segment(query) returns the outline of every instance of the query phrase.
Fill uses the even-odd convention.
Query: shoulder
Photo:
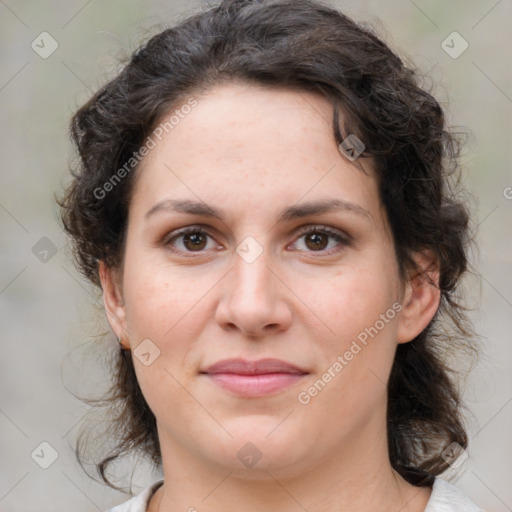
[[[448,482],[437,477],[434,482],[430,499],[424,512],[483,512],[483,510],[473,503],[466,494]]]
[[[161,481],[156,482],[145,489],[139,494],[127,501],[110,509],[105,512],[146,512],[149,501],[152,496],[156,491],[162,484],[164,480],[159,480]]]

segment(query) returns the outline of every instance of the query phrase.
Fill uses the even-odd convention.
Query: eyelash
[[[351,244],[351,240],[349,236],[326,226],[318,225],[307,226],[299,230],[297,234],[297,239],[304,237],[306,235],[317,233],[327,235],[334,239],[342,246],[348,246]],[[186,251],[176,250],[171,243],[172,241],[191,233],[201,233],[213,238],[205,229],[200,226],[191,226],[177,231],[163,239],[163,245],[169,248],[172,252],[183,254],[191,254],[186,257],[193,257],[194,253],[201,254],[204,250],[196,251]],[[325,256],[328,256],[341,250],[342,249],[329,249],[331,250],[308,251],[306,252],[319,253]]]

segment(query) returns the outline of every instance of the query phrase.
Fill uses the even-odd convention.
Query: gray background
[[[78,512],[103,510],[129,498],[89,479],[75,461],[72,447],[80,420],[88,408],[71,394],[85,395],[106,380],[101,357],[91,357],[98,342],[90,337],[106,328],[104,316],[98,308],[97,293],[74,271],[52,197],[68,182],[68,168],[73,155],[66,128],[72,112],[117,71],[116,59],[134,50],[139,43],[165,23],[172,24],[200,6],[198,2],[151,0],[110,1],[86,0],[35,2],[17,0],[0,0],[0,57],[1,159],[0,220],[1,238],[0,295],[1,328],[0,445],[0,512],[72,510]],[[464,156],[466,185],[476,198],[475,210],[480,252],[473,257],[473,265],[481,276],[481,286],[475,281],[469,287],[475,325],[482,337],[483,355],[466,384],[465,399],[474,416],[470,418],[469,458],[453,482],[483,508],[498,512],[512,510],[512,344],[510,338],[512,323],[512,236],[512,177],[510,166],[512,90],[510,69],[512,0],[452,1],[434,0],[354,1],[329,2],[359,20],[370,21],[393,48],[410,57],[437,84],[433,92],[449,110],[449,123],[472,131]],[[469,48],[456,59],[448,55],[440,44],[455,30],[467,41]],[[43,59],[30,45],[45,30],[59,43],[56,52]],[[158,477],[141,465],[133,477],[135,493]],[[38,445],[47,441],[59,455],[47,470],[36,464],[50,461],[51,450]],[[39,52],[51,49],[48,38]],[[453,42],[454,50],[461,48],[460,41]]]

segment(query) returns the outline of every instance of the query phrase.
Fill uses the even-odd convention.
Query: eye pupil
[[[314,240],[313,242],[314,246],[309,248],[314,248],[319,249],[317,248],[323,249],[327,246],[326,238],[328,238],[324,235],[319,233],[312,233],[307,237],[306,238],[307,242],[310,241]],[[320,243],[320,247],[318,244],[320,240],[319,239],[319,238],[323,237],[324,239],[324,244]]]
[[[184,235],[184,243],[189,249],[191,248],[187,246],[187,243],[192,242],[192,249],[202,249],[204,245],[205,241],[205,237],[201,234],[197,232],[193,232],[195,233],[189,233]],[[200,238],[202,238],[202,244],[201,246],[201,242]],[[198,246],[199,243],[199,248]]]

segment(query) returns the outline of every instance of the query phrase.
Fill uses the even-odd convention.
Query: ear
[[[103,261],[99,261],[99,275],[103,292],[104,305],[108,321],[113,331],[120,340],[121,345],[126,349],[130,349],[127,333],[126,324],[126,319],[124,302],[118,277],[118,272],[114,269],[107,267]]]
[[[439,287],[439,264],[437,259],[431,250],[421,253],[416,253],[413,258],[420,269],[412,273],[405,286],[405,290],[402,304],[403,308],[398,318],[397,339],[398,343],[405,343],[411,341],[425,329],[434,316],[438,309],[440,302],[441,295]]]

